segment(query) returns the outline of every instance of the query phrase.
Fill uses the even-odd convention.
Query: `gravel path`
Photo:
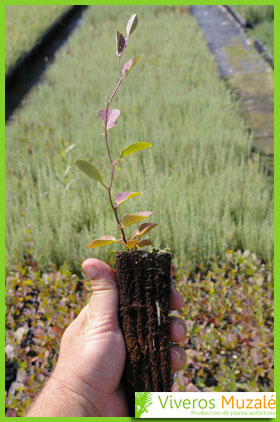
[[[254,148],[267,158],[269,172],[273,175],[274,137],[274,93],[273,72],[271,68],[263,59],[255,48],[253,43],[246,36],[242,28],[226,10],[223,6],[203,6],[191,6],[191,13],[197,20],[203,32],[208,46],[216,58],[221,76],[226,79],[230,87],[237,91],[241,100],[241,108],[247,122],[254,135]]]

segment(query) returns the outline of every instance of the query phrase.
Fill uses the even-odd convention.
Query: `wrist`
[[[74,384],[67,382],[55,369],[43,390],[36,400],[30,411],[28,412],[27,416],[46,417],[68,417],[72,416],[81,417],[91,417],[100,416],[95,408],[79,391]]]

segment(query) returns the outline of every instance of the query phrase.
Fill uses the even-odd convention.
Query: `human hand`
[[[62,338],[58,362],[47,386],[53,396],[60,396],[65,403],[71,401],[71,415],[66,404],[57,408],[55,415],[44,414],[35,416],[112,416],[119,417],[128,416],[127,402],[120,382],[125,363],[125,344],[118,320],[118,293],[113,270],[106,263],[94,258],[85,260],[82,267],[90,279],[92,295],[88,305],[84,308],[73,322],[67,328]],[[170,337],[172,342],[179,342],[184,340],[186,333],[185,323],[178,318],[172,316]],[[183,349],[176,346],[171,348],[171,368],[173,372],[180,370],[185,364],[185,353]],[[169,306],[171,310],[179,309],[183,304],[183,298],[173,287]]]

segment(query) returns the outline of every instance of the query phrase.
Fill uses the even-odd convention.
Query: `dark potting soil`
[[[123,383],[126,393],[130,410],[130,415],[134,417],[134,392],[171,391],[171,375],[169,345],[170,347],[169,322],[169,305],[171,290],[170,270],[172,257],[170,253],[154,251],[150,253],[133,249],[132,251],[116,253],[116,277],[119,293],[119,315],[120,323],[125,339],[127,356],[123,379]]]

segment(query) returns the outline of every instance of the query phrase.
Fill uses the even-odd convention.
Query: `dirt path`
[[[191,13],[197,20],[205,36],[209,48],[215,56],[217,61],[221,76],[226,79],[229,86],[237,91],[241,100],[241,108],[249,127],[253,131],[254,137],[253,147],[263,155],[267,160],[269,173],[273,175],[274,139],[274,84],[273,79],[274,75],[272,69],[263,59],[254,46],[254,44],[247,39],[241,26],[237,24],[229,13],[221,6],[191,6]]]

